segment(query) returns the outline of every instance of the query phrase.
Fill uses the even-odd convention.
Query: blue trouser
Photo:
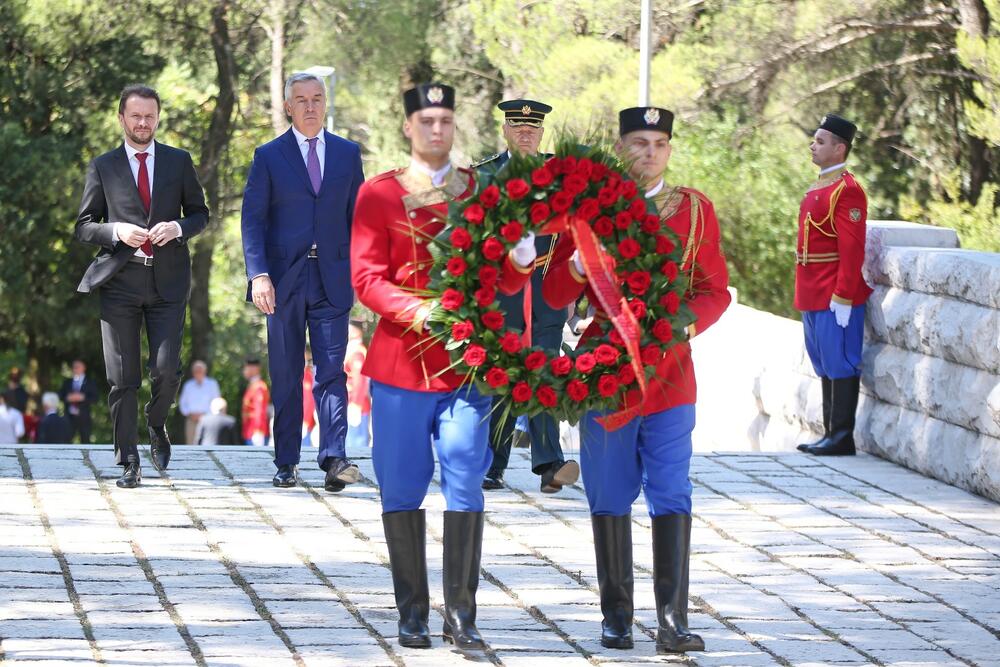
[[[536,474],[541,474],[550,464],[564,461],[564,456],[560,444],[558,423],[549,413],[543,412],[528,419],[528,431],[530,438],[532,469]],[[502,475],[508,466],[515,428],[515,419],[509,415],[501,424],[502,414],[499,408],[493,412],[494,426],[491,433],[490,447],[493,451],[494,459],[490,470],[491,476]],[[562,324],[556,326],[538,327],[533,331],[532,342],[553,354],[559,350],[562,340]]]
[[[288,292],[289,296],[276,306],[275,313],[267,317],[269,366],[274,417],[272,438],[275,451],[275,466],[299,464],[302,439],[303,403],[302,387],[306,332],[307,326],[315,369],[313,392],[320,431],[320,441],[317,462],[325,469],[329,457],[346,457],[345,451],[347,394],[344,362],[349,320],[349,309],[337,309],[329,301],[322,286],[317,259],[307,259]]]
[[[588,412],[580,422],[582,478],[591,513],[595,515],[623,516],[629,513],[641,490],[645,493],[648,513],[652,517],[675,514],[690,514],[692,486],[688,476],[692,451],[692,433],[695,423],[695,405],[688,404],[635,418],[617,431],[607,431],[595,420],[607,412]]]
[[[441,488],[448,511],[481,512],[485,508],[481,483],[493,457],[488,445],[490,398],[482,395],[472,386],[448,392],[420,392],[371,381],[373,447],[372,452],[373,465],[380,489],[383,513],[418,510],[427,493],[434,471],[434,453],[436,449],[441,468]]]
[[[850,319],[847,327],[841,327],[836,322],[835,315],[831,310],[813,311],[804,311],[802,315],[806,349],[817,376],[833,379],[840,379],[859,376],[861,372],[861,366],[865,313],[865,304],[852,307]]]

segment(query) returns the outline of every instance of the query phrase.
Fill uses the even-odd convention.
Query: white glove
[[[586,274],[584,266],[580,257],[579,251],[578,249],[574,251],[572,257],[572,261],[576,270],[581,276],[585,276]]]
[[[262,447],[266,445],[265,437],[264,433],[257,431],[252,434],[251,439],[252,445],[256,447]]]
[[[852,306],[848,304],[842,304],[832,300],[831,301],[828,309],[835,314],[836,322],[840,327],[845,328],[848,326],[852,310]]]
[[[535,236],[533,232],[529,232],[525,237],[521,239],[511,251],[511,256],[516,265],[523,267],[527,267],[533,264],[537,256],[537,251],[535,247]]]

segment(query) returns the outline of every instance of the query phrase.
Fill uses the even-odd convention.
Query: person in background
[[[199,445],[207,446],[226,445],[239,445],[243,444],[235,418],[227,414],[227,401],[221,397],[216,397],[210,402],[209,413],[203,416],[198,423],[193,443]]]
[[[67,444],[72,442],[73,429],[69,420],[64,416],[59,414],[60,400],[58,394],[51,392],[45,392],[41,399],[43,416],[37,428],[35,442],[39,444]]]
[[[185,442],[191,444],[195,443],[195,434],[197,425],[200,419],[209,412],[211,401],[222,395],[217,380],[207,376],[207,364],[203,361],[197,360],[191,364],[191,378],[184,383],[181,390],[179,400],[179,410],[185,418]]]
[[[23,416],[22,413],[15,408],[7,405],[4,397],[0,393],[0,444],[16,444],[25,433]]]
[[[316,424],[316,409],[314,396],[315,370],[308,346],[305,351],[305,359],[302,384],[303,398],[302,433],[301,447],[313,446],[312,434]]]
[[[26,413],[29,397],[28,393],[22,383],[22,373],[19,367],[14,367],[9,371],[8,378],[8,386],[4,394],[7,405],[13,407],[22,413]]]
[[[86,374],[87,367],[84,361],[76,358],[72,363],[72,377],[65,380],[59,393],[61,399],[65,406],[65,410],[75,433],[79,435],[79,443],[88,445],[91,441],[92,420],[91,413],[91,404],[97,400],[98,396],[96,385]]]
[[[244,393],[242,403],[242,436],[246,445],[262,447],[267,445],[270,431],[269,425],[268,410],[270,402],[270,394],[267,384],[261,377],[261,365],[259,359],[253,358],[246,360],[243,370],[243,376],[248,381],[248,385]]]
[[[369,382],[367,376],[363,375],[362,370],[368,350],[364,344],[362,330],[358,325],[352,323],[349,328],[349,335],[345,360],[345,371],[347,375],[348,399],[348,445],[361,448],[369,446],[371,400],[369,392]]]

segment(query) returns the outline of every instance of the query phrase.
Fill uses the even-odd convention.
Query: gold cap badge
[[[430,88],[427,93],[427,98],[430,103],[435,104],[439,104],[443,101],[444,97],[444,91],[439,87],[435,86]]]
[[[527,105],[522,106],[521,110],[522,114],[526,115],[530,114],[532,110],[530,106],[530,105],[525,104]]]
[[[655,125],[659,123],[660,119],[660,113],[658,109],[654,108],[650,108],[646,110],[644,116],[644,120],[647,125]]]

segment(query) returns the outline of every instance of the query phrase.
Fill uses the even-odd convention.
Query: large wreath
[[[476,189],[472,197],[451,204],[447,226],[431,243],[435,259],[428,288],[435,303],[429,322],[431,335],[443,342],[452,355],[452,367],[486,394],[502,397],[501,414],[506,417],[547,411],[557,418],[575,423],[589,410],[613,410],[619,407],[624,391],[644,388],[667,349],[686,338],[685,329],[695,318],[681,299],[687,285],[680,272],[681,250],[676,235],[661,222],[659,214],[612,152],[563,140],[552,158],[513,156],[496,175],[477,176]],[[523,346],[521,333],[507,328],[496,298],[498,278],[505,255],[530,231],[540,234],[571,233],[581,254],[588,279],[600,305],[610,317],[601,321],[602,335],[582,340],[575,350],[564,344],[561,352]]]

